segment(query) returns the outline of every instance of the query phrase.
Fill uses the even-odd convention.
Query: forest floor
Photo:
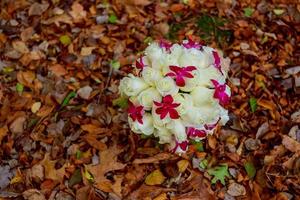
[[[295,0],[250,1],[226,0],[222,1],[204,0],[161,1],[147,0],[114,0],[110,1],[90,0],[41,1],[29,0],[1,0],[0,20],[0,199],[23,199],[34,200],[55,199],[59,200],[118,199],[136,200],[141,199],[165,200],[238,199],[300,199],[300,90],[300,4]],[[188,37],[204,42],[208,45],[222,50],[231,60],[229,82],[232,92],[232,98],[229,106],[230,120],[225,127],[220,127],[213,136],[191,146],[186,154],[180,156],[170,153],[165,146],[158,144],[156,138],[146,138],[132,133],[128,127],[126,110],[122,109],[122,101],[118,100],[118,86],[120,79],[130,72],[132,63],[149,42],[163,38],[175,42]]]

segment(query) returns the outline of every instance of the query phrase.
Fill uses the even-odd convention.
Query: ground
[[[300,4],[295,0],[250,1],[228,0],[221,1],[205,0],[165,0],[115,0],[111,1],[89,0],[76,1],[72,0],[37,1],[33,0],[2,0],[0,18],[0,193],[0,199],[27,199],[32,200],[55,199],[130,199],[181,200],[224,199],[300,199],[300,131],[298,126],[300,122]],[[162,38],[174,42],[189,38],[222,50],[225,56],[231,58],[231,63],[228,81],[232,91],[232,98],[229,106],[230,120],[226,126],[218,128],[214,135],[199,143],[191,144],[188,152],[180,156],[170,153],[166,147],[158,144],[156,139],[133,134],[128,127],[126,110],[122,99],[118,99],[118,86],[120,79],[132,70],[131,64],[146,47],[148,43]]]

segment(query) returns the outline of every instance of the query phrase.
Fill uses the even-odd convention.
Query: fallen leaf
[[[93,90],[88,84],[87,86],[85,86],[81,88],[77,91],[77,94],[82,98],[87,100],[88,98],[89,100],[90,95]]]
[[[181,160],[177,162],[178,171],[181,173],[182,173],[186,170],[189,165],[189,161],[187,160]]]
[[[45,196],[38,190],[36,189],[30,189],[23,192],[23,198],[26,200],[46,200]]]
[[[93,134],[88,134],[84,136],[84,138],[88,144],[95,148],[96,149],[101,151],[107,149],[107,145],[106,147],[105,143],[102,142],[97,140],[97,135]]]
[[[25,43],[22,41],[15,41],[11,43],[13,44],[12,45],[15,50],[22,54],[29,53],[29,50]]]
[[[288,136],[284,135],[283,138],[282,143],[286,149],[287,149],[292,152],[299,152],[300,150],[300,143]]]
[[[84,9],[84,8],[80,3],[76,2],[72,4],[70,14],[74,20],[75,22],[79,22],[83,19],[86,18],[87,13]]]
[[[81,129],[84,131],[86,131],[91,134],[100,134],[109,132],[109,129],[105,128],[102,128],[98,126],[100,125],[90,124],[83,124],[82,126],[81,124]]]
[[[39,112],[39,110],[41,106],[41,102],[37,102],[33,103],[33,105],[31,107],[31,109],[32,113],[36,113],[38,110]]]
[[[22,134],[24,130],[24,126],[26,119],[26,117],[25,116],[21,116],[17,118],[11,123],[11,125],[9,127],[10,131],[14,134]]]
[[[135,159],[133,162],[133,164],[141,164],[154,163],[158,163],[159,161],[166,160],[170,159],[173,155],[169,153],[161,153],[157,154],[155,156],[146,158],[139,159]]]
[[[8,132],[8,128],[6,125],[0,128],[0,145],[2,141],[5,136],[6,136]]]
[[[61,182],[63,180],[65,173],[66,164],[62,167],[60,169],[56,169],[55,166],[55,165],[57,161],[53,160],[50,159],[50,155],[51,154],[47,153],[44,155],[44,159],[38,163],[44,167],[45,174],[45,178],[48,179],[50,179],[57,182]]]
[[[28,11],[28,15],[31,16],[37,15],[41,15],[46,11],[49,6],[49,4],[47,3],[42,3],[44,4],[36,3],[37,2],[33,3],[30,7]]]
[[[0,166],[0,190],[3,190],[4,189],[9,185],[10,181],[10,180],[13,176],[13,175],[10,170],[10,167],[7,165],[3,166]]]
[[[109,146],[109,148],[99,152],[99,155],[100,163],[96,165],[87,165],[87,170],[89,170],[92,174],[93,175],[96,187],[100,189],[100,190],[104,188],[103,184],[105,183],[106,186],[108,181],[110,189],[112,186],[111,181],[105,178],[105,174],[108,172],[122,169],[127,165],[121,163],[117,161],[117,158],[118,154],[122,152],[124,150],[119,149],[115,143],[114,145]]]
[[[158,168],[157,170],[155,170],[148,175],[145,180],[145,182],[147,185],[151,185],[151,186],[155,185],[159,185],[163,183],[164,182],[166,178]]]
[[[240,184],[236,183],[234,183],[234,182],[230,184],[227,191],[229,195],[234,196],[232,197],[242,196],[246,194],[246,190],[244,186]]]
[[[91,54],[92,52],[96,47],[85,47],[81,48],[81,50],[80,55],[83,56],[87,56]]]

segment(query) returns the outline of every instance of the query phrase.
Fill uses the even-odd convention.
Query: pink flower
[[[165,48],[166,51],[170,52],[170,48],[174,45],[173,44],[166,40],[161,39],[159,43],[159,45],[161,48]]]
[[[204,126],[206,130],[211,130],[215,128],[221,119],[220,116],[218,120],[216,123],[210,124],[205,124]]]
[[[183,46],[188,49],[193,48],[197,49],[201,49],[202,46],[196,42],[192,41],[194,40],[188,39],[188,42],[187,43],[183,43]]]
[[[201,138],[206,136],[207,134],[205,130],[200,130],[193,127],[189,127],[188,129],[187,127],[187,133],[188,137],[197,137]]]
[[[230,97],[226,92],[226,84],[220,84],[215,80],[211,80],[214,86],[215,86],[215,90],[214,95],[213,97],[219,100],[220,105],[225,106],[229,103],[230,99]]]
[[[184,141],[180,143],[176,140],[176,144],[172,151],[170,152],[174,152],[173,153],[177,151],[178,147],[179,148],[183,151],[186,151],[188,146],[188,141]]]
[[[136,68],[140,69],[142,71],[146,65],[144,63],[142,57],[141,57],[137,60],[136,61]]]
[[[189,72],[193,72],[191,71],[196,70],[196,67],[194,66],[181,67],[175,66],[169,66],[170,70],[173,71],[166,74],[166,76],[169,76],[176,79],[176,85],[181,87],[185,86],[185,82],[184,78],[191,78],[195,77]]]
[[[216,51],[212,51],[212,52],[214,59],[214,64],[215,68],[217,68],[221,73],[223,76],[223,73],[221,69],[221,61],[220,57]]]
[[[129,104],[128,113],[132,120],[135,121],[137,120],[140,124],[143,124],[142,117],[143,119],[144,107],[142,106],[136,106],[131,102],[129,100]]]
[[[163,98],[161,103],[154,101],[154,104],[158,107],[155,112],[160,115],[160,119],[164,119],[167,115],[168,114],[169,114],[171,119],[178,119],[179,117],[179,115],[175,108],[179,106],[181,104],[177,103],[173,103],[173,97],[171,95],[167,95],[164,97]]]

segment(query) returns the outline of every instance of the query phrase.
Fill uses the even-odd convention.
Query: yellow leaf
[[[41,106],[41,102],[37,102],[33,103],[33,104],[31,108],[32,113],[36,113],[40,108]]]
[[[81,50],[81,54],[80,52],[81,56],[87,56],[91,54],[92,52],[96,47],[83,47]]]
[[[83,174],[86,179],[91,182],[94,182],[94,179],[90,172],[86,169],[86,166],[84,166],[84,173]]]
[[[148,175],[145,180],[145,183],[148,185],[158,185],[162,184],[165,180],[166,178],[158,168],[157,170],[155,170]]]
[[[189,161],[185,160],[181,160],[177,162],[178,169],[180,173],[184,172],[187,168],[189,164]]]
[[[153,199],[154,200],[167,200],[168,198],[166,193],[163,193]]]
[[[25,43],[22,41],[16,41],[12,42],[12,45],[15,50],[23,54],[28,53],[29,53],[29,50]]]
[[[10,184],[14,184],[17,183],[22,182],[23,178],[22,179],[22,175],[19,169],[18,169],[16,174],[14,178],[10,180]]]

